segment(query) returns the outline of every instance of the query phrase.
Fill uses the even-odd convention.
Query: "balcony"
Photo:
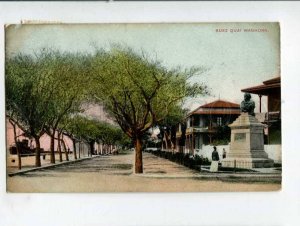
[[[265,116],[265,121],[266,123],[270,123],[279,122],[281,120],[281,116],[280,111],[275,111],[277,112],[267,112]]]
[[[214,127],[203,127],[193,126],[195,127],[191,127],[187,128],[186,133],[186,134],[197,133],[213,133],[217,132],[217,129]]]
[[[176,136],[177,138],[182,136],[182,132],[181,131],[177,131],[176,134]]]

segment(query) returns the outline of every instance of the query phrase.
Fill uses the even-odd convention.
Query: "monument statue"
[[[241,103],[241,115],[231,124],[229,126],[231,129],[231,136],[230,147],[229,152],[226,157],[222,159],[222,166],[224,167],[249,168],[247,169],[258,168],[273,167],[274,161],[270,159],[264,149],[264,125],[258,121],[255,117],[254,113],[255,103],[251,100],[251,96],[248,92],[244,94],[244,99]]]
[[[254,111],[255,106],[255,102],[252,100],[251,99],[251,95],[249,93],[245,93],[244,95],[244,99],[241,103],[241,107],[240,107],[242,112],[246,112],[250,115],[255,116]]]

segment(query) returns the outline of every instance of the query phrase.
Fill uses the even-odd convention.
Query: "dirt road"
[[[73,164],[58,167],[51,169],[36,171],[22,175],[7,178],[7,190],[10,192],[191,192],[240,191],[272,191],[280,189],[281,185],[277,183],[242,183],[230,182],[197,178],[200,173],[164,159],[160,158],[148,153],[144,153],[143,159],[144,165],[144,175],[135,175],[133,172],[133,153],[128,154],[124,154],[112,156],[102,156]]]

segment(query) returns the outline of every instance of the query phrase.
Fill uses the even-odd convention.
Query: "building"
[[[196,151],[201,149],[203,145],[211,144],[214,142],[226,139],[226,132],[229,140],[230,132],[228,125],[234,121],[240,114],[240,105],[238,104],[222,100],[216,100],[216,101],[203,105],[199,107],[195,110],[189,113],[184,124],[179,124],[176,134],[176,147],[177,151],[192,154]]]
[[[83,111],[82,115],[83,115],[89,118],[105,122],[111,124],[115,125],[115,123],[102,105],[93,104],[89,103],[83,103],[81,107]],[[15,145],[13,127],[7,117],[6,122],[6,126],[7,156],[9,156],[9,149],[16,146]],[[24,135],[24,133],[21,129],[17,127],[16,130],[17,140],[24,142],[26,142],[31,149],[35,148],[35,140]],[[90,148],[89,144],[78,140],[76,143],[77,154],[83,156],[87,156],[89,152]],[[41,148],[48,152],[50,151],[50,138],[46,133],[41,137],[40,142]],[[112,149],[112,146],[107,147],[107,145],[100,144],[96,143],[94,146],[98,153],[104,154],[109,152],[108,149]],[[68,136],[64,136],[63,140],[64,140],[67,149],[70,149],[73,153],[73,145],[72,141]],[[57,140],[55,140],[54,145],[54,150],[57,151]]]
[[[267,129],[266,130],[266,139],[265,143],[270,144],[281,144],[281,77],[277,77],[272,79],[264,81],[263,84],[247,88],[241,90],[242,92],[246,92],[258,95],[260,100],[259,107],[259,111],[261,114],[261,100],[262,96],[267,96],[267,112],[263,114],[265,115],[262,123],[266,125]]]

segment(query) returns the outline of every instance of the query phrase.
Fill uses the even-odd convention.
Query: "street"
[[[7,178],[7,191],[10,192],[198,192],[233,191],[231,192],[242,191],[268,191],[279,190],[281,186],[280,183],[269,183],[257,182],[253,183],[247,182],[226,181],[215,179],[196,177],[204,173],[189,169],[165,159],[157,157],[148,153],[143,153],[144,174],[140,175],[133,174],[133,166],[134,152],[130,152],[125,154],[106,156],[101,156],[68,165],[58,166],[54,168],[31,172],[25,174]]]

